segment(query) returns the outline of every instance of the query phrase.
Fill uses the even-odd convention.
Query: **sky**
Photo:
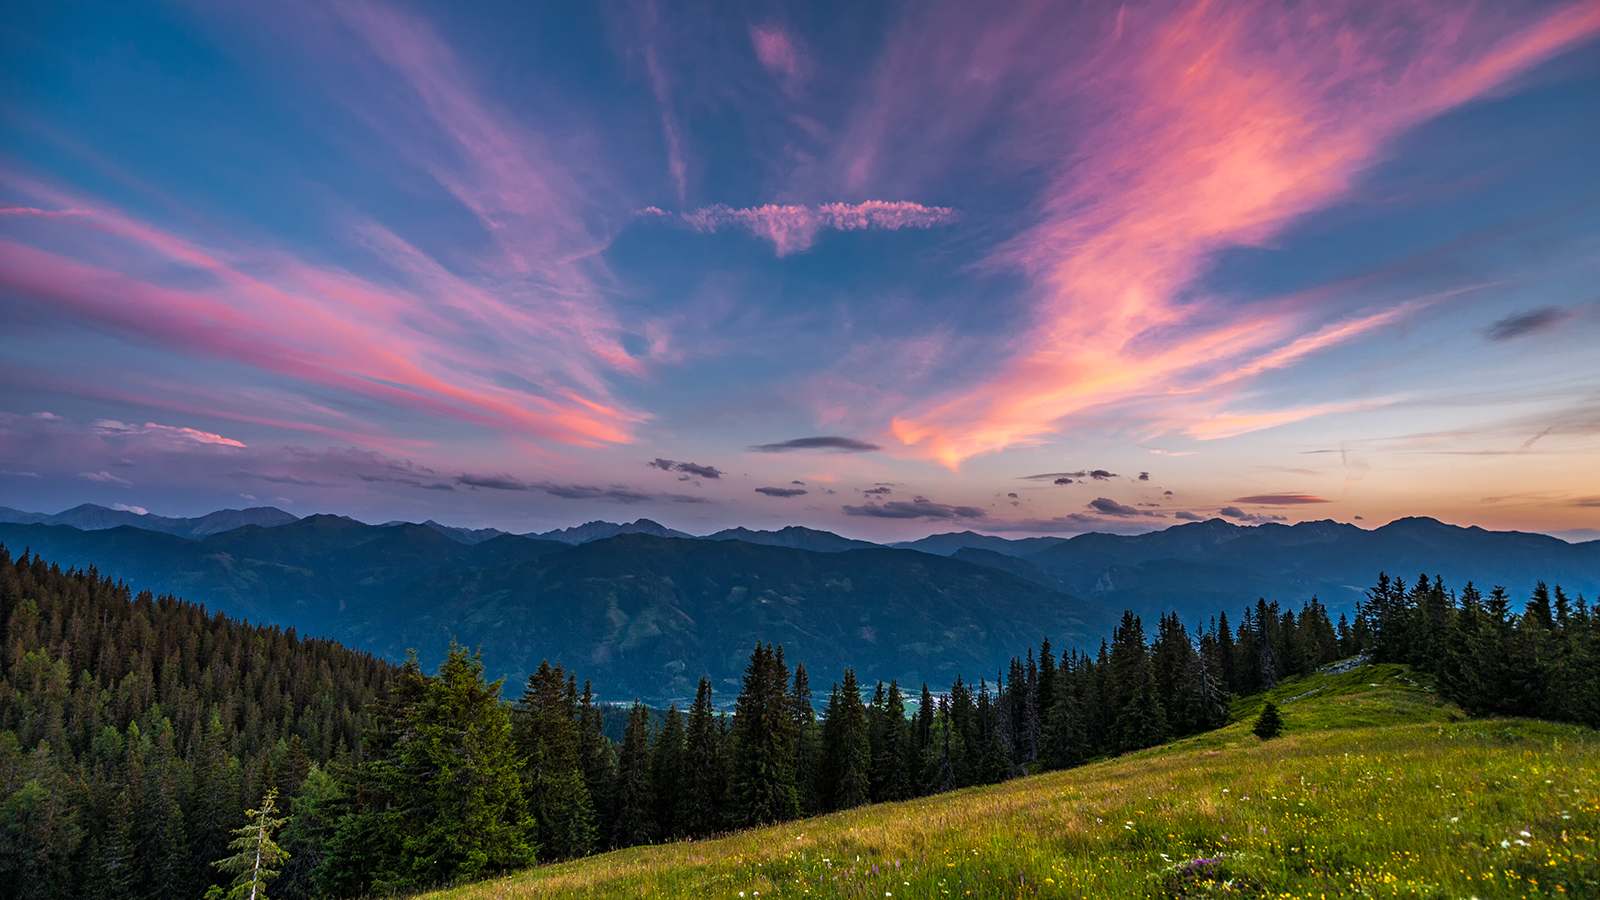
[[[49,513],[85,501],[177,516],[248,505],[522,530],[646,516],[687,531],[802,524],[878,540],[965,529],[1010,535],[1146,531],[1217,516],[1242,524],[1331,518],[1371,527],[1407,514],[1581,539],[1600,537],[1600,9],[1594,2],[1172,3],[890,3],[91,3],[21,1],[0,25],[0,504]]]

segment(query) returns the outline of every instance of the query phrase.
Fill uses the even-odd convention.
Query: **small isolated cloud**
[[[32,414],[32,418],[47,421],[60,421],[62,417],[50,411],[40,411]]]
[[[1088,474],[1089,477],[1096,480],[1108,480],[1117,477],[1116,474],[1103,469],[1090,470]]]
[[[841,436],[813,436],[793,439],[781,442],[755,445],[749,448],[754,452],[775,453],[801,451],[859,452],[869,452],[881,449],[879,445],[865,441]]]
[[[782,498],[790,498],[805,495],[809,492],[803,488],[779,487],[771,486],[755,487],[755,492],[771,497]]]
[[[710,502],[705,498],[693,495],[648,493],[621,485],[601,486],[543,481],[529,481],[503,474],[468,474],[457,476],[456,483],[467,487],[491,490],[537,492],[562,499],[595,500],[631,504],[651,501],[693,504]]]
[[[709,479],[720,479],[723,472],[714,466],[702,465],[697,463],[660,458],[655,458],[646,464],[650,467],[670,472],[678,472]]]
[[[36,479],[42,476],[37,472],[25,470],[0,470],[0,475],[9,477],[32,478]]]
[[[80,473],[80,477],[93,482],[105,484],[115,484],[123,486],[131,486],[132,482],[126,479],[104,470],[85,472]]]
[[[873,496],[883,496],[893,494],[893,489],[887,486],[880,485],[862,491],[863,494]]]
[[[1236,506],[1227,506],[1218,510],[1219,515],[1228,518],[1247,523],[1282,522],[1286,519],[1282,515],[1266,514],[1256,514],[1247,512]]]
[[[1237,504],[1280,506],[1327,503],[1327,499],[1303,493],[1278,493],[1270,494],[1253,495],[1245,497],[1235,498],[1233,502]]]
[[[1149,472],[1145,471],[1141,471],[1138,475],[1138,481],[1150,481],[1150,476]]]
[[[141,506],[121,503],[113,503],[111,507],[115,510],[127,512],[141,516],[149,515],[148,509]]]
[[[953,208],[927,205],[908,201],[867,200],[859,203],[830,203],[817,205],[767,204],[755,207],[737,208],[719,204],[680,214],[679,219],[695,231],[709,233],[732,228],[742,229],[771,242],[780,257],[809,249],[820,231],[827,230],[845,231],[927,229],[949,223],[957,217]]]
[[[843,505],[842,509],[847,515],[894,519],[977,519],[985,517],[985,512],[978,507],[942,504],[932,501],[925,497],[918,496],[909,501],[892,501],[861,505]]]
[[[1145,516],[1161,516],[1161,513],[1140,509],[1114,500],[1110,498],[1101,497],[1093,500],[1086,504],[1087,508],[1106,516],[1122,517]]]
[[[1074,484],[1074,479],[1063,476],[1064,477],[1059,477],[1054,480],[1053,484],[1062,486]]]
[[[1544,307],[1507,316],[1490,325],[1485,331],[1486,338],[1493,341],[1504,341],[1547,330],[1556,326],[1572,317],[1572,311],[1558,307]]]
[[[1173,517],[1179,520],[1192,522],[1199,521],[1203,521],[1205,517],[1189,511],[1184,510],[1180,510],[1173,513]]]
[[[1571,505],[1586,508],[1600,508],[1600,496],[1589,496],[1576,498],[1571,501]]]
[[[793,92],[801,86],[807,74],[807,61],[801,52],[796,41],[782,28],[776,25],[763,25],[750,27],[750,36],[753,50],[760,64],[784,85],[785,89]]]

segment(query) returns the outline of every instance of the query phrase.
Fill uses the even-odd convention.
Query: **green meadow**
[[[894,804],[877,805],[707,840],[634,848],[532,870],[443,892],[440,897],[912,897],[1449,897],[1600,896],[1600,731],[1525,719],[1468,719],[1403,665],[1363,665],[1338,674],[1315,674],[1234,703],[1232,724],[1211,733],[1073,769]],[[1287,725],[1283,736],[1265,743],[1249,732],[1254,717],[1268,697],[1279,705]]]

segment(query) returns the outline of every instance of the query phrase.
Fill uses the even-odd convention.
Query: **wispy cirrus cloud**
[[[352,120],[443,190],[481,224],[494,252],[458,255],[452,266],[375,221],[351,215],[343,238],[375,256],[382,271],[365,275],[215,232],[202,242],[165,225],[11,172],[0,173],[0,182],[34,201],[28,209],[51,212],[24,241],[0,240],[0,283],[30,301],[137,340],[270,373],[355,401],[451,418],[493,431],[590,446],[627,441],[642,416],[613,401],[606,381],[611,373],[640,373],[640,363],[624,349],[600,284],[609,276],[594,254],[601,242],[589,223],[589,199],[581,176],[547,144],[483,97],[457,56],[426,23],[394,9],[350,3],[337,7],[333,19],[354,41],[340,48],[349,62],[326,94],[356,112]],[[405,104],[371,102],[374,84],[406,97]],[[325,40],[308,40],[302,53],[332,52]]]
[[[1398,135],[1431,117],[1482,95],[1531,66],[1600,33],[1600,8],[1570,3],[1521,22],[1498,9],[1424,3],[1358,10],[1354,4],[1300,8],[1263,3],[1199,4],[1182,11],[1118,9],[1099,22],[1075,23],[1091,45],[1054,68],[1041,68],[1040,42],[1064,38],[1049,20],[1032,23],[1037,39],[1013,23],[970,23],[976,34],[916,32],[917,45],[961,47],[983,59],[996,75],[973,86],[958,86],[941,110],[947,120],[970,107],[973,129],[1003,104],[986,94],[1028,83],[1036,101],[1014,123],[1030,141],[1077,132],[1082,149],[1061,162],[1038,207],[1038,221],[1002,248],[993,261],[1020,269],[1036,287],[1035,327],[1016,353],[986,380],[896,417],[892,431],[902,441],[953,468],[974,455],[1037,441],[1055,431],[1061,419],[1117,399],[1166,394],[1209,380],[1237,381],[1365,334],[1393,319],[1392,312],[1371,313],[1339,324],[1319,324],[1319,308],[1233,306],[1193,294],[1217,254],[1231,247],[1262,245],[1307,214],[1344,197]],[[913,123],[893,120],[877,129],[854,129],[867,172],[882,165],[875,148]],[[891,115],[915,116],[919,84],[906,82],[885,91]]]
[[[693,230],[708,233],[734,228],[744,230],[771,243],[780,257],[810,249],[821,231],[897,231],[907,229],[925,230],[954,222],[958,215],[953,208],[906,201],[869,200],[856,203],[833,202],[814,205],[772,204],[740,208],[723,205],[708,206],[679,214],[678,219]]]

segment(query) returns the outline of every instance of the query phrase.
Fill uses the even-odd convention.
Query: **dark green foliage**
[[[655,799],[654,814],[659,833],[665,840],[684,836],[682,825],[677,819],[677,804],[686,782],[686,735],[683,717],[675,706],[670,706],[662,728],[657,737],[652,751],[652,787]]]
[[[642,704],[634,704],[619,754],[612,839],[613,846],[622,847],[652,842],[657,838],[658,829],[655,817],[656,799],[652,783],[652,774],[648,711]]]
[[[1552,590],[1543,581],[1536,584],[1520,616],[1512,611],[1512,599],[1503,587],[1495,586],[1485,598],[1470,581],[1457,597],[1438,579],[1419,578],[1412,588],[1381,574],[1359,612],[1358,622],[1366,623],[1368,647],[1379,662],[1407,662],[1436,676],[1443,694],[1473,714],[1531,715],[1600,727],[1600,622],[1581,596],[1574,602],[1559,585]]]
[[[526,813],[509,708],[500,701],[500,682],[485,683],[480,657],[453,645],[436,675],[426,679],[419,698],[401,712],[401,735],[390,751],[399,809],[393,824],[398,829],[403,866],[374,880],[375,888],[386,891],[406,890],[470,879],[531,864],[535,859],[534,822]]]
[[[845,669],[842,683],[832,689],[823,724],[823,758],[819,791],[824,808],[831,810],[851,808],[871,801],[871,774],[872,754],[867,717],[853,670]]]
[[[289,809],[289,822],[282,834],[282,846],[290,855],[275,886],[274,893],[281,897],[307,897],[316,892],[315,874],[324,864],[342,803],[342,786],[336,778],[321,766],[313,766],[302,781]]]
[[[1278,736],[1283,731],[1283,721],[1276,704],[1269,700],[1265,704],[1263,709],[1253,726],[1252,730],[1255,735],[1263,740],[1271,739]]]
[[[595,702],[590,684],[586,680],[580,702],[577,721],[581,770],[595,816],[596,834],[602,836],[610,835],[616,763],[615,746],[604,734],[604,716]]]
[[[739,825],[763,824],[792,818],[798,814],[798,795],[795,779],[795,728],[788,688],[788,674],[780,648],[758,644],[753,651],[745,674],[742,691],[736,702],[733,730],[732,822]]]
[[[711,681],[702,677],[688,715],[633,705],[619,747],[605,735],[605,708],[560,665],[541,664],[512,708],[475,656],[455,646],[432,677],[413,658],[400,668],[286,632],[242,626],[173,600],[138,597],[91,574],[63,573],[30,558],[13,562],[0,551],[0,897],[203,895],[250,798],[278,790],[291,820],[280,837],[290,855],[272,889],[277,897],[350,896],[415,890],[526,865],[614,846],[709,835],[733,827],[1005,779],[1033,768],[1059,768],[1220,726],[1227,718],[1229,696],[1310,672],[1354,648],[1434,673],[1444,693],[1474,713],[1513,712],[1596,724],[1600,716],[1600,621],[1583,598],[1540,585],[1519,613],[1501,588],[1483,597],[1469,583],[1458,598],[1439,579],[1379,580],[1353,618],[1335,628],[1318,599],[1290,610],[1263,599],[1246,608],[1237,628],[1223,614],[1191,633],[1175,615],[1162,615],[1152,642],[1130,611],[1095,655],[1073,650],[1058,659],[1048,642],[1011,660],[995,682],[955,680],[944,697],[924,686],[909,722],[898,683],[878,683],[865,704],[854,671],[847,669],[818,723],[806,671],[797,665],[791,682],[781,647],[759,643],[753,650],[731,721],[713,708]],[[1257,726],[1266,738],[1283,728],[1270,703]]]
[[[269,788],[258,808],[247,811],[245,823],[232,831],[233,838],[226,846],[232,853],[212,863],[213,867],[225,875],[233,875],[232,881],[226,889],[214,886],[205,893],[208,900],[268,900],[268,886],[277,879],[289,855],[277,841],[277,833],[288,820],[279,814],[277,788]]]
[[[911,774],[915,757],[910,736],[910,726],[905,717],[905,701],[896,682],[891,682],[886,692],[880,683],[871,711],[870,731],[871,745],[871,789],[874,802],[899,800],[912,796],[914,788]]]
[[[327,641],[301,639],[291,630],[244,625],[173,598],[139,594],[92,571],[64,571],[28,554],[15,559],[0,547],[0,798],[0,896],[199,896],[220,877],[210,863],[225,854],[229,831],[244,820],[246,809],[274,786],[286,797],[298,789],[312,763],[326,763],[357,746],[367,708],[397,671],[395,666]],[[298,896],[286,875],[273,895]]]
[[[544,858],[562,859],[585,855],[593,850],[597,834],[593,804],[583,766],[583,746],[575,686],[562,670],[544,661],[531,677],[514,713],[514,733],[526,801],[537,823],[539,847]]]
[[[679,798],[676,816],[685,835],[698,837],[720,832],[727,820],[728,768],[722,725],[712,707],[712,689],[709,679],[702,678],[699,683],[695,702],[691,709],[686,730],[684,789]]]
[[[808,674],[803,664],[796,664],[791,693],[791,713],[794,719],[795,735],[795,777],[800,815],[814,815],[822,809],[818,792],[819,770],[822,753],[822,738],[813,707]]]

